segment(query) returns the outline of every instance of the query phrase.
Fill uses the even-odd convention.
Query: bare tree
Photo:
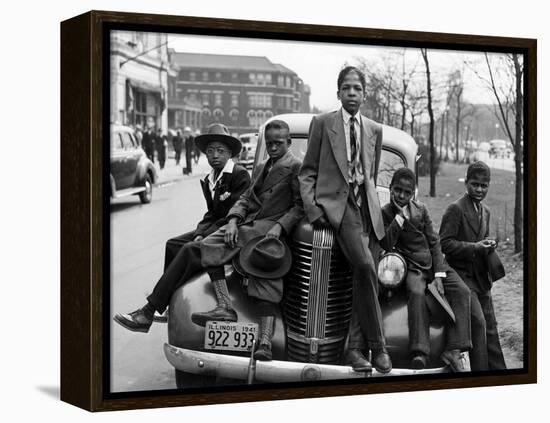
[[[435,156],[434,133],[434,124],[435,126],[432,104],[432,92],[430,70],[428,53],[428,49],[422,48],[421,52],[425,65],[426,70],[427,104],[428,112],[430,120],[429,133],[430,157],[430,197],[436,197],[435,174]]]
[[[522,150],[523,146],[523,94],[522,90],[523,80],[523,56],[515,54],[500,55],[492,60],[486,52],[484,56],[488,77],[483,76],[480,72],[473,68],[474,73],[482,80],[493,94],[497,103],[495,107],[496,115],[514,149],[515,177],[514,236],[514,247],[516,253],[522,251],[522,235],[523,231],[522,200],[523,172],[522,168],[523,156]]]

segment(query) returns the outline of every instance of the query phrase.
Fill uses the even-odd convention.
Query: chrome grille
[[[293,257],[293,265],[285,283],[285,295],[283,307],[287,331],[287,351],[289,359],[295,361],[323,363],[339,363],[351,318],[352,296],[352,284],[351,271],[338,247],[331,229],[318,229],[313,232],[312,244],[296,241],[291,246]]]

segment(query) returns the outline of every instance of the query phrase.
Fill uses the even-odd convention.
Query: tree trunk
[[[421,49],[421,53],[423,57],[426,68],[427,87],[428,107],[428,113],[430,118],[429,133],[430,157],[430,197],[435,197],[436,195],[435,166],[435,155],[434,132],[434,124],[435,126],[432,104],[431,87],[430,70],[429,65],[428,54],[427,49]]]
[[[457,94],[457,102],[456,123],[456,137],[455,141],[456,151],[455,162],[458,163],[460,159],[459,150],[460,129],[461,119],[461,102],[462,90],[459,90]]]
[[[516,105],[515,128],[515,142],[514,146],[516,179],[515,186],[514,228],[515,248],[516,253],[522,251],[522,234],[523,224],[522,207],[523,203],[522,192],[523,181],[522,168],[523,157],[522,152],[522,139],[523,109],[522,107],[523,101],[521,89],[522,89],[522,71],[517,54],[513,54],[513,59],[515,71],[516,83]]]

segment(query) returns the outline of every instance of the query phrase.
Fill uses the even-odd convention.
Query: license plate
[[[257,339],[258,328],[258,324],[254,323],[226,322],[208,321],[205,327],[205,333],[204,348],[211,350],[246,351],[251,351],[254,339]]]

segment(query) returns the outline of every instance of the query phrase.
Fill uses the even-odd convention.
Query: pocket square
[[[219,196],[220,201],[225,201],[226,199],[230,197],[231,193],[226,191],[227,192],[225,192]]]

